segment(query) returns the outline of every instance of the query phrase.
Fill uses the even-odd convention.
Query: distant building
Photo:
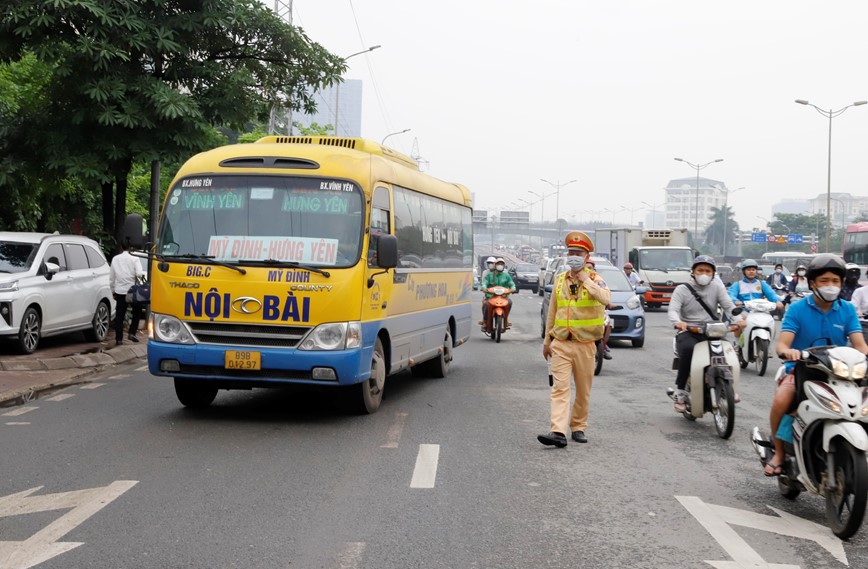
[[[702,177],[698,177],[698,194],[696,177],[672,179],[665,188],[666,201],[665,206],[665,226],[672,228],[684,227],[693,232],[695,226],[700,236],[709,227],[712,208],[723,208],[726,202],[728,190],[723,182]]]
[[[864,196],[854,196],[848,193],[842,193],[832,192],[830,195],[830,219],[832,226],[842,226],[865,214],[868,214],[868,197]],[[807,215],[819,214],[826,215],[827,201],[827,194],[823,193],[808,201],[810,205],[810,211]]]
[[[308,127],[313,123],[323,126],[328,125],[335,126],[336,120],[335,110],[338,109],[337,118],[337,136],[346,137],[361,137],[362,93],[362,80],[348,79],[341,83],[325,88],[314,95],[317,106],[317,112],[312,115],[297,113],[293,113],[293,123]],[[298,134],[297,126],[292,133]],[[335,134],[333,130],[328,134]]]
[[[801,199],[785,199],[772,206],[772,216],[778,214],[813,215],[812,204],[811,200]]]

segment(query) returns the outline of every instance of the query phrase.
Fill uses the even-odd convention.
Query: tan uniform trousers
[[[594,342],[562,341],[555,338],[551,344],[551,369],[553,377],[553,386],[551,392],[551,431],[561,433],[567,436],[572,432],[586,430],[588,420],[590,395],[595,365],[596,347]],[[570,415],[570,381],[571,375],[575,383],[576,391],[575,400]]]

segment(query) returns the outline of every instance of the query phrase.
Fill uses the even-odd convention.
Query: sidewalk
[[[12,342],[0,344],[0,406],[20,404],[38,397],[40,392],[87,381],[89,375],[115,365],[145,359],[147,355],[147,336],[139,332],[140,343],[126,342],[120,346],[116,346],[114,340],[102,342],[84,342],[80,333],[72,333],[44,339],[40,343],[40,347],[32,354],[24,355],[16,354]]]

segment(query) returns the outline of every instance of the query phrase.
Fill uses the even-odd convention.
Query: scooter
[[[776,316],[781,320],[782,320],[785,313],[787,307],[786,302],[787,297],[789,293],[787,285],[771,285],[773,290],[777,297],[778,301],[784,304],[783,308],[779,311],[775,311],[772,313],[773,317]]]
[[[688,331],[702,335],[706,338],[695,345],[691,361],[690,375],[686,387],[688,398],[683,416],[690,421],[703,417],[705,413],[711,411],[719,438],[728,439],[733,432],[735,421],[735,404],[740,372],[738,357],[731,343],[723,340],[728,332],[733,331],[738,327],[724,322],[711,322],[696,326],[689,326]],[[677,350],[673,362],[673,369],[677,370],[679,366]],[[667,392],[671,398],[675,399],[675,388],[669,388]],[[741,309],[735,309],[732,313],[737,314]],[[673,338],[673,349],[676,344]]]
[[[842,539],[850,538],[859,528],[864,516],[868,494],[868,463],[865,458],[868,447],[868,392],[862,387],[868,366],[864,355],[851,347],[821,346],[802,351],[801,358],[795,365],[796,395],[796,414],[792,421],[792,441],[785,441],[786,456],[778,480],[779,491],[785,498],[794,499],[804,490],[825,497],[827,520],[834,534]],[[764,467],[775,456],[773,439],[754,427],[750,439]],[[777,376],[786,373],[783,366]],[[785,435],[780,428],[777,434]],[[793,416],[785,415],[786,421]]]
[[[509,309],[509,302],[507,297],[510,293],[509,289],[501,286],[490,287],[489,292],[494,295],[486,301],[488,304],[488,313],[486,322],[483,331],[486,335],[491,337],[496,343],[500,342],[502,333],[506,330],[504,326],[504,321]]]
[[[754,363],[758,376],[763,376],[767,368],[769,347],[774,336],[776,328],[772,313],[776,308],[776,303],[763,299],[745,300],[744,307],[749,311],[746,317],[746,325],[739,339],[739,356],[741,369],[745,369],[749,363]]]

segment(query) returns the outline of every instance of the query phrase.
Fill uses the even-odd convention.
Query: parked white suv
[[[36,350],[41,338],[62,333],[83,330],[89,341],[103,341],[111,326],[114,303],[109,284],[109,265],[96,242],[83,236],[35,233],[0,232],[0,337],[15,339],[21,353],[31,353]]]

